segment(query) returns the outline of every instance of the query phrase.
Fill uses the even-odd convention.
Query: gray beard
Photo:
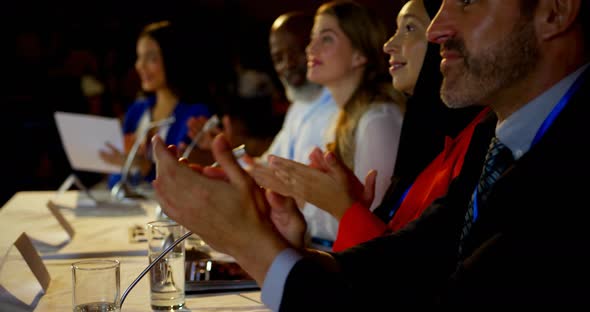
[[[470,56],[461,39],[448,40],[447,45],[461,52],[464,57],[463,68],[455,68],[452,80],[445,76],[441,88],[441,98],[446,105],[452,108],[459,108],[469,106],[475,103],[481,103],[484,99],[505,88],[529,74],[538,62],[539,47],[536,45],[534,28],[530,22],[526,20],[516,24],[514,32],[509,36],[505,38],[494,47],[475,56]]]
[[[300,87],[296,88],[289,85],[283,82],[287,99],[292,103],[298,101],[306,102],[310,102],[314,100],[321,93],[322,87],[319,85],[309,82],[308,82]]]

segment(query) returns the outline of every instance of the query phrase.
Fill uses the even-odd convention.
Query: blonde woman
[[[307,77],[311,81],[324,86],[329,90],[340,109],[339,115],[333,128],[333,143],[328,146],[362,181],[372,168],[379,173],[375,178],[374,170],[368,178],[376,184],[374,203],[379,203],[389,185],[395,162],[403,116],[404,97],[392,87],[388,71],[387,59],[380,48],[387,39],[385,27],[369,9],[351,1],[333,1],[321,5],[316,13],[310,43],[306,49],[308,65]],[[306,206],[303,211],[312,243],[318,243],[329,248],[337,233],[338,221],[328,213],[313,206]],[[282,187],[280,179],[258,176],[252,173],[256,180],[262,186],[291,197],[289,189]],[[333,186],[326,185],[312,191],[320,192]],[[297,181],[299,185],[307,181]],[[306,198],[297,198],[303,202]],[[296,179],[296,176],[286,178]]]

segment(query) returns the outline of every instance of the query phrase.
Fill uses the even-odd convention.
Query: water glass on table
[[[118,301],[120,290],[120,264],[118,260],[95,260],[84,260],[76,262],[72,264],[73,300],[73,312],[119,312]]]
[[[157,310],[174,310],[181,309],[185,303],[185,249],[184,244],[178,244],[149,271],[150,281],[150,298],[152,309]],[[184,227],[171,220],[158,220],[147,223],[148,233],[148,254],[150,263],[164,251],[168,247],[185,233]]]

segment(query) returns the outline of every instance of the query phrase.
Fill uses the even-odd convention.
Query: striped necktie
[[[464,223],[460,237],[458,253],[459,255],[459,259],[463,259],[464,246],[465,240],[478,216],[478,211],[477,207],[486,202],[492,187],[502,174],[514,161],[511,151],[495,137],[491,141],[484,163],[484,167],[477,186],[477,192],[474,192],[469,204],[468,209],[465,215]]]

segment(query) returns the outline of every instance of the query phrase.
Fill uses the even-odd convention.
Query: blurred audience
[[[11,183],[1,191],[3,200],[7,199],[17,191],[25,189],[56,189],[71,171],[60,141],[53,115],[55,110],[85,112],[86,103],[79,84],[73,79],[62,71],[56,72],[49,70],[54,64],[49,52],[46,38],[39,32],[33,29],[23,28],[10,37],[8,45],[11,49],[6,50],[8,62],[5,67],[6,82],[5,91],[2,95],[6,117],[1,126],[5,133],[13,133],[8,138],[8,144],[20,152],[18,154],[4,153],[0,158],[3,163],[11,164],[6,175],[10,177]]]
[[[232,100],[220,106],[221,122],[222,131],[234,147],[244,144],[247,155],[254,157],[261,156],[268,148],[272,142],[280,126],[280,122],[273,113],[272,106],[273,100],[271,95],[267,94],[262,94],[251,97],[245,97],[237,96]]]
[[[179,156],[189,152],[188,159],[192,162],[200,163],[194,160],[193,154],[197,151],[210,151],[210,143],[217,134],[224,132],[228,135],[228,139],[234,148],[244,143],[248,155],[257,157],[267,150],[278,131],[283,120],[282,114],[274,109],[276,102],[281,96],[282,91],[277,88],[270,74],[266,72],[264,68],[244,68],[238,63],[234,72],[235,88],[218,99],[217,103],[220,122],[212,128],[204,132],[203,127],[209,118],[203,117],[192,117],[187,120],[188,133],[189,137],[199,140],[191,151],[186,151],[187,143],[181,143],[179,147]]]

